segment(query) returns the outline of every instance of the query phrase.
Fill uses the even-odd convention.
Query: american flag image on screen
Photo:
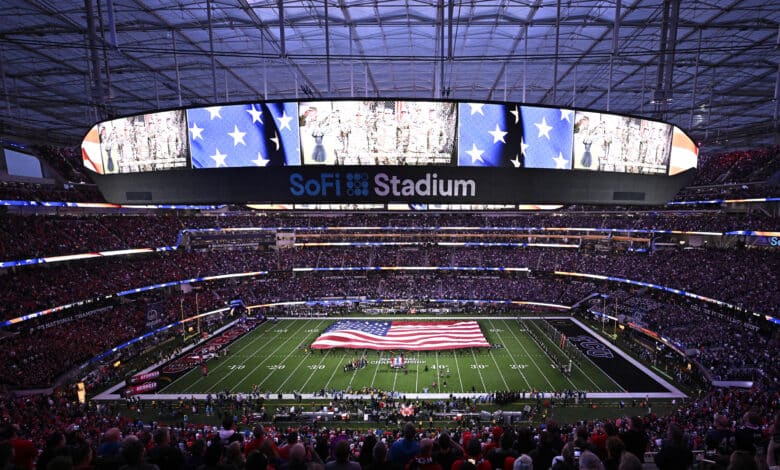
[[[458,166],[509,167],[519,168],[523,166],[522,161],[521,146],[522,128],[520,118],[520,105],[511,104],[460,103],[458,111]]]
[[[389,350],[396,349],[413,351],[458,349],[490,346],[476,321],[433,321],[429,322],[342,320],[334,323],[325,330],[311,345],[311,349],[330,349],[337,348],[356,349]]]
[[[300,157],[297,103],[272,102],[197,108],[187,110],[187,122],[192,164],[193,168],[251,167],[281,166],[300,165]]]
[[[523,130],[521,149],[525,168],[572,169],[572,160],[574,123],[574,111],[565,109],[521,106],[521,118]]]

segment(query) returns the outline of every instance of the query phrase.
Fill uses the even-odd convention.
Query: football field
[[[407,394],[467,394],[503,391],[521,391],[562,392],[567,390],[618,396],[634,392],[644,394],[648,392],[670,391],[669,387],[653,388],[654,380],[649,381],[651,388],[647,390],[632,390],[631,380],[615,380],[615,374],[628,367],[618,363],[610,374],[589,359],[575,362],[569,374],[563,374],[555,365],[552,355],[561,354],[554,340],[538,334],[531,336],[528,330],[542,331],[534,322],[545,322],[540,319],[491,318],[478,320],[480,327],[491,348],[438,351],[405,352],[405,369],[392,369],[389,364],[390,358],[399,355],[401,351],[347,350],[343,349],[311,350],[307,348],[334,320],[310,318],[306,319],[281,319],[276,322],[265,322],[230,345],[228,355],[210,360],[206,377],[199,366],[170,379],[156,392],[160,395],[200,395],[219,392],[284,394],[297,393],[318,395],[324,392],[368,393],[372,390],[391,391]],[[597,343],[594,332],[568,320],[558,320],[563,327],[582,328],[582,337]],[[346,365],[364,356],[367,366],[354,370],[345,370]]]

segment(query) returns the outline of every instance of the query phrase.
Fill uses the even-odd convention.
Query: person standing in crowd
[[[731,428],[727,415],[723,414],[716,414],[714,421],[714,429],[709,429],[705,437],[705,443],[706,449],[705,454],[705,458],[714,462],[717,467],[724,470],[728,465],[731,454],[736,449],[736,439],[735,434]]]
[[[620,438],[624,443],[627,451],[633,454],[638,458],[640,462],[644,463],[644,455],[647,450],[649,442],[649,438],[644,429],[644,424],[642,420],[639,416],[633,416],[630,420],[630,428],[624,432],[620,434]]]
[[[406,423],[404,427],[403,436],[391,445],[389,453],[389,461],[393,464],[394,468],[399,469],[403,468],[407,462],[419,452],[419,443],[415,438],[416,430],[413,423]]]
[[[442,466],[433,459],[433,440],[429,438],[425,438],[420,441],[420,450],[418,454],[411,458],[404,468],[407,470],[442,470]]]
[[[463,449],[458,443],[452,440],[449,434],[444,430],[439,436],[437,442],[438,446],[434,446],[434,459],[442,466],[443,470],[450,470],[455,461],[463,458]]]
[[[684,434],[678,425],[674,423],[669,423],[667,430],[667,439],[663,441],[661,448],[655,455],[654,460],[659,470],[684,470],[690,467],[693,463],[693,454],[684,438]]]
[[[557,454],[553,446],[553,436],[549,431],[545,430],[541,432],[538,446],[529,453],[529,454],[533,461],[534,466],[534,470],[547,470],[551,467],[553,459]]]
[[[145,445],[136,436],[132,435],[125,438],[122,442],[120,453],[122,460],[126,463],[119,470],[160,470],[158,466],[147,462],[145,456]]]
[[[507,458],[511,458],[513,461],[520,455],[513,447],[515,440],[515,433],[510,429],[506,429],[502,431],[499,441],[499,447],[490,450],[486,455],[487,460],[490,462],[494,470],[499,470],[504,468],[504,463]]]
[[[180,470],[184,463],[184,457],[179,448],[171,444],[170,430],[167,428],[158,428],[153,432],[154,447],[148,453],[147,460],[151,463],[157,465],[162,470]]]
[[[465,454],[464,458],[456,461],[452,464],[451,470],[492,470],[492,466],[489,461],[482,458],[482,450],[480,441],[475,435],[468,440],[465,449]]]
[[[329,461],[325,465],[325,470],[361,470],[360,464],[350,460],[350,456],[351,452],[350,447],[350,442],[347,440],[342,440],[337,443],[334,452],[334,459]]]

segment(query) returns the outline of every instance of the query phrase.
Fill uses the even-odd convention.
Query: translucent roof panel
[[[55,143],[75,145],[95,120],[195,104],[246,100],[369,97],[522,101],[535,104],[585,108],[638,115],[673,122],[702,143],[704,152],[774,143],[778,121],[780,3],[755,0],[668,1],[660,0],[481,0],[459,1],[427,0],[209,0],[8,0],[4,4],[0,49],[0,116],[5,136],[31,140],[44,133]]]

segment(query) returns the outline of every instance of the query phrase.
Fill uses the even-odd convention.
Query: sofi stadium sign
[[[381,197],[393,196],[400,197],[441,197],[468,198],[477,196],[477,182],[473,179],[463,179],[439,177],[437,173],[428,172],[418,178],[408,178],[382,172],[375,174],[372,180],[366,172],[322,172],[318,176],[307,178],[300,173],[292,173],[289,178],[289,186],[290,194],[294,197],[344,197],[364,198],[372,194]]]

